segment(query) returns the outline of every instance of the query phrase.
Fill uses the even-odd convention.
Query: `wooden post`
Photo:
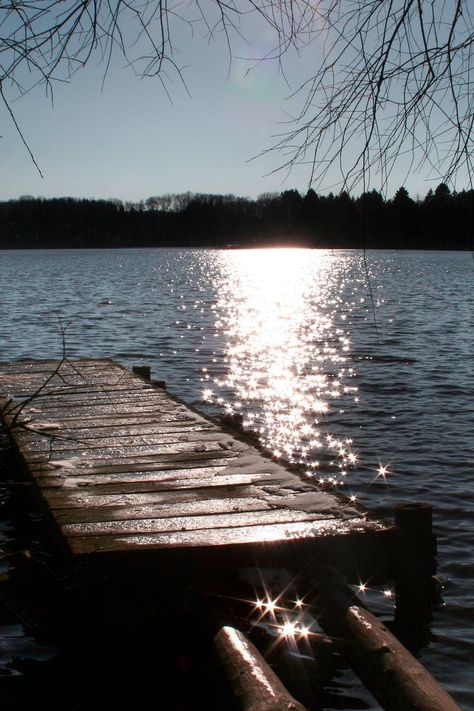
[[[165,380],[157,380],[153,379],[151,382],[153,386],[157,387],[163,390],[165,390],[167,389],[166,382]]]
[[[214,641],[217,655],[227,674],[235,693],[240,699],[242,711],[307,711],[304,707],[290,695],[282,683],[252,643],[237,629],[230,627],[222,627],[217,634]]]
[[[434,577],[436,570],[436,540],[432,530],[432,505],[420,502],[400,503],[395,509],[395,522],[398,529],[396,552],[395,585],[396,598],[395,619],[397,634],[415,651],[428,642],[432,615],[432,604],[435,590]]]
[[[240,433],[244,432],[243,431],[243,417],[240,413],[228,414],[223,413],[220,417],[220,421],[223,425]]]
[[[316,581],[316,613],[321,626],[348,660],[351,665],[367,687],[386,711],[461,711],[459,706],[422,665],[394,636],[379,619],[367,610],[352,590],[342,582],[339,574],[324,570]]]
[[[416,597],[423,596],[426,602],[426,592],[432,588],[432,578],[436,571],[436,542],[432,529],[432,507],[429,503],[418,502],[402,503],[395,507],[395,523],[399,530],[398,538],[397,565],[396,578],[401,594]]]
[[[132,372],[137,375],[138,375],[146,381],[150,381],[151,377],[151,371],[150,366],[138,365],[132,367]]]

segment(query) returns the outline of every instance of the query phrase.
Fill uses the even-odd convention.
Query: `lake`
[[[387,516],[398,501],[428,501],[434,505],[434,528],[438,538],[438,576],[442,586],[442,601],[434,608],[430,642],[420,652],[425,665],[466,711],[474,711],[472,664],[474,649],[474,421],[473,256],[466,252],[374,252],[291,249],[241,250],[139,250],[76,250],[2,251],[0,272],[2,301],[0,319],[1,361],[61,357],[63,339],[68,357],[111,357],[124,364],[150,364],[153,377],[167,381],[168,389],[189,403],[214,415],[225,412],[241,414],[247,427],[257,431],[263,444],[283,459],[303,464],[306,476],[333,486]],[[14,629],[0,627],[0,661],[5,674],[11,674],[18,657],[41,659],[45,648],[17,625]],[[380,614],[390,616],[393,602],[379,591],[372,594]],[[363,708],[379,708],[349,680],[348,686]],[[2,530],[2,546],[11,543],[15,531],[6,518]]]

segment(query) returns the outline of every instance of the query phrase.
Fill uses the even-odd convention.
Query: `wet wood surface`
[[[313,485],[166,393],[110,360],[82,360],[74,361],[27,361],[0,365],[1,415],[71,552],[78,554],[127,550],[217,546],[314,539],[388,530],[389,525],[372,518],[343,498],[317,489]]]
[[[308,711],[305,707],[292,697],[264,658],[256,648],[245,636],[242,632],[232,627],[226,626],[221,628],[215,637],[214,642],[218,658],[225,672],[240,703],[241,711]]]

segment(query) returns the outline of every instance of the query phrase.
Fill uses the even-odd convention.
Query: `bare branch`
[[[341,188],[352,189],[374,175],[384,186],[399,162],[409,155],[409,169],[426,170],[433,179],[454,183],[458,174],[472,173],[474,98],[473,65],[474,24],[469,0],[343,0],[322,0],[316,3],[300,0],[0,0],[0,94],[24,143],[30,150],[9,107],[14,93],[22,94],[42,82],[51,95],[55,81],[68,80],[96,54],[104,63],[104,81],[114,55],[118,53],[139,76],[157,77],[170,97],[170,83],[176,78],[186,86],[183,68],[177,63],[174,39],[181,23],[193,33],[199,25],[210,42],[218,36],[223,37],[231,64],[234,41],[249,38],[249,30],[257,19],[274,33],[274,48],[251,61],[276,60],[284,72],[283,61],[289,51],[299,52],[316,43],[323,56],[317,68],[291,97],[299,107],[269,150],[281,153],[280,169],[289,170],[296,164],[308,165],[310,181],[317,187],[336,170]]]
[[[397,164],[410,153],[409,168],[426,169],[434,180],[455,183],[458,174],[471,176],[473,145],[473,62],[474,26],[468,1],[464,0],[449,0],[436,4],[429,0],[391,0],[387,2],[372,0],[354,0],[345,3],[335,0],[327,4],[318,6],[319,19],[326,50],[322,63],[314,75],[302,84],[293,98],[300,100],[300,110],[289,129],[279,135],[271,149],[282,152],[286,158],[280,167],[311,162],[311,182],[320,187],[330,168],[338,169],[341,188],[352,189],[366,182],[368,171],[377,174],[383,187]]]

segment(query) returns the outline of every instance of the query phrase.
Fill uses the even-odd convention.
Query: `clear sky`
[[[209,45],[204,38],[204,28],[195,30],[194,39],[185,27],[176,34],[177,60],[188,68],[183,71],[191,97],[176,78],[169,84],[172,104],[157,79],[138,79],[118,56],[111,66],[102,90],[103,68],[96,57],[68,83],[56,84],[53,107],[42,88],[38,87],[11,105],[45,178],[39,176],[4,107],[0,108],[1,138],[0,200],[27,194],[46,197],[63,196],[110,198],[135,201],[154,195],[177,192],[230,193],[253,198],[262,193],[295,188],[304,194],[308,188],[309,168],[298,165],[288,176],[286,172],[270,173],[282,163],[282,156],[274,152],[255,158],[262,150],[272,145],[272,135],[284,132],[289,113],[298,105],[287,96],[311,74],[311,69],[318,60],[319,48],[315,43],[300,56],[288,55],[285,65],[289,87],[275,62],[263,62],[247,75],[248,64],[238,57],[264,54],[273,45],[273,38],[259,31],[256,47],[251,48],[237,39],[234,43],[234,57],[229,74],[228,54],[222,37]],[[394,177],[389,194],[405,183],[412,195],[424,195],[431,185],[415,177],[406,182],[402,175]],[[329,177],[325,192],[334,189]]]

